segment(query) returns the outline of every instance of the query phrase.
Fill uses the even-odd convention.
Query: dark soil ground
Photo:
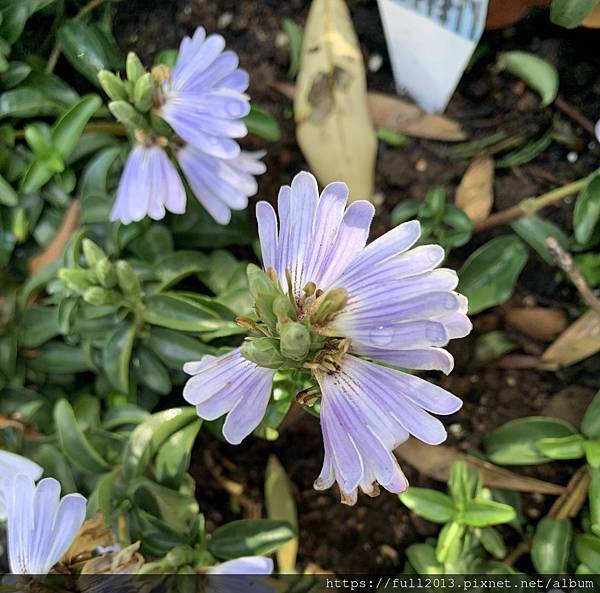
[[[375,499],[361,498],[354,509],[341,505],[335,490],[321,493],[311,489],[322,462],[322,446],[318,421],[303,414],[273,443],[250,439],[237,448],[222,444],[204,433],[197,447],[191,471],[198,483],[198,497],[210,529],[229,519],[262,514],[264,471],[269,454],[276,454],[291,477],[298,508],[300,532],[299,566],[313,564],[330,572],[379,572],[401,569],[405,546],[430,534],[431,525],[420,521],[387,492]],[[280,184],[307,166],[296,145],[288,101],[267,85],[271,80],[286,80],[289,50],[281,33],[281,21],[286,16],[303,25],[310,4],[303,0],[215,0],[130,1],[117,4],[117,37],[125,50],[133,49],[149,64],[158,50],[177,46],[181,37],[200,25],[224,35],[229,46],[240,54],[241,63],[250,73],[252,102],[276,116],[284,132],[281,141],[268,147],[268,172],[260,180],[259,199],[273,200]],[[568,285],[557,283],[555,271],[533,257],[520,279],[517,293],[507,305],[476,317],[474,335],[453,345],[457,368],[450,378],[431,377],[466,401],[460,413],[448,419],[450,445],[464,451],[477,449],[483,436],[493,428],[513,418],[545,413],[552,396],[569,387],[575,405],[593,392],[592,372],[600,368],[599,356],[557,373],[492,366],[477,371],[472,365],[473,347],[477,334],[501,328],[520,345],[517,353],[538,357],[547,345],[520,332],[505,321],[505,314],[512,306],[537,304],[561,308],[571,320],[577,316],[576,296]],[[499,130],[535,136],[546,130],[559,112],[555,108],[539,109],[539,101],[522,83],[495,68],[498,51],[524,49],[549,59],[560,69],[562,98],[594,122],[600,115],[600,55],[596,50],[599,32],[582,30],[568,31],[549,24],[546,12],[536,12],[515,27],[483,35],[484,54],[464,77],[446,113],[461,122],[471,139],[481,138]],[[443,184],[452,197],[469,161],[449,157],[442,142],[412,140],[407,146],[396,149],[382,146],[378,159],[376,188],[381,200],[374,233],[379,234],[389,228],[391,208],[405,199],[421,200],[430,187]],[[495,210],[505,209],[519,201],[585,175],[599,165],[600,150],[594,139],[567,116],[561,115],[568,144],[555,143],[539,157],[517,169],[498,170],[495,183]],[[369,89],[393,93],[393,82],[377,7],[373,0],[349,0],[354,22],[367,62],[375,53],[384,58],[380,70],[368,74]],[[551,464],[521,471],[539,478],[564,484],[575,469],[567,464]],[[507,229],[499,228],[476,236],[467,247],[453,253],[451,264],[457,266],[480,244]],[[552,497],[524,496],[525,512],[534,518],[547,511]],[[562,206],[544,213],[567,230],[570,226],[571,208]],[[413,485],[436,486],[414,467],[404,468]],[[247,146],[262,147],[260,139],[249,138]]]

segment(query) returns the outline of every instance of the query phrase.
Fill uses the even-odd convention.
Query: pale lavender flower
[[[7,513],[8,517],[7,528],[9,564],[12,573],[17,574],[46,575],[69,548],[84,520],[86,509],[86,499],[79,494],[69,494],[60,499],[60,483],[52,478],[46,478],[40,481],[37,486],[32,478],[24,474],[18,474],[11,482],[7,498]]]
[[[249,75],[239,67],[238,56],[232,51],[224,51],[225,41],[221,35],[211,35],[207,37],[204,29],[199,27],[192,36],[184,38],[180,46],[177,62],[162,86],[163,99],[158,112],[183,140],[205,153],[220,158],[230,159],[240,155],[240,147],[234,139],[247,135],[247,127],[241,119],[250,112],[249,98],[244,93],[249,84]]]
[[[243,151],[235,157],[228,159],[218,158],[204,152],[189,144],[177,152],[177,159],[194,195],[211,216],[220,224],[227,225],[231,217],[231,210],[241,210],[246,208],[248,203],[248,197],[256,194],[258,187],[257,182],[254,176],[266,172],[266,166],[259,160],[265,155],[265,151]]]
[[[599,119],[595,126],[595,132],[596,138],[600,143],[600,121]]]
[[[138,143],[130,153],[120,180],[116,200],[110,215],[110,221],[118,220],[125,224],[140,220],[147,216],[155,220],[161,220],[167,211],[179,214],[185,212],[186,200],[186,194],[183,184],[175,167],[164,150],[159,145]]]
[[[275,589],[259,577],[272,575],[273,569],[273,560],[267,557],[257,556],[255,557],[242,557],[224,562],[208,569],[208,581],[206,589],[207,593],[273,593]]]
[[[7,490],[17,474],[25,474],[35,481],[39,479],[43,473],[43,468],[34,462],[24,457],[4,450],[0,450],[0,521],[6,519],[6,502]]]
[[[471,331],[466,298],[455,291],[458,281],[455,271],[438,267],[445,257],[440,245],[414,246],[421,234],[417,220],[402,224],[366,246],[374,208],[368,201],[356,201],[346,208],[348,189],[344,183],[330,183],[319,196],[315,177],[302,172],[280,191],[278,204],[279,222],[274,209],[265,201],[257,204],[257,215],[264,266],[277,281],[282,294],[291,287],[294,304],[294,325],[299,339],[308,334],[311,346],[298,359],[285,358],[283,337],[255,338],[263,361],[265,347],[273,350],[275,362],[265,369],[241,355],[249,356],[253,349],[238,349],[227,355],[186,365],[185,371],[193,375],[184,389],[184,398],[196,406],[200,416],[211,420],[228,412],[224,436],[236,444],[258,425],[266,408],[278,354],[284,357],[286,368],[309,369],[321,392],[320,415],[325,454],[322,472],[314,484],[317,489],[327,488],[338,482],[344,503],[355,504],[358,488],[370,495],[377,495],[379,484],[393,492],[403,491],[409,486],[392,451],[411,435],[429,444],[439,444],[447,438],[443,424],[429,413],[447,415],[458,411],[462,402],[449,392],[420,378],[379,363],[417,370],[439,370],[449,374],[453,367],[453,358],[443,347],[452,339],[466,336]],[[280,319],[282,303],[278,302],[278,323],[266,320],[263,328],[270,336],[290,322]]]

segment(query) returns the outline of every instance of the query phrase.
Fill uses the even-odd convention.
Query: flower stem
[[[475,233],[489,228],[507,223],[519,217],[532,215],[539,210],[557,202],[584,189],[589,182],[596,174],[600,173],[600,168],[589,175],[585,177],[550,191],[535,198],[528,198],[522,201],[517,205],[493,214],[476,224],[474,228]]]

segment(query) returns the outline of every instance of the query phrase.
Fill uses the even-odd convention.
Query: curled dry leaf
[[[565,490],[562,486],[521,475],[478,458],[462,453],[451,447],[442,445],[435,446],[427,445],[411,438],[395,450],[395,454],[398,458],[408,463],[427,476],[440,481],[447,481],[453,464],[458,461],[465,461],[471,466],[481,471],[484,485],[491,487],[516,490],[522,492],[538,493],[548,495],[560,495]]]
[[[53,239],[47,247],[40,253],[29,261],[29,273],[30,277],[62,255],[64,248],[66,244],[77,228],[79,223],[79,215],[80,205],[78,200],[73,200],[66,212],[65,216],[61,225]]]
[[[462,141],[468,137],[457,122],[445,116],[426,113],[414,104],[401,98],[381,93],[370,92],[367,96],[367,104],[372,121],[375,127],[394,131],[414,137],[444,141]],[[288,98],[294,99],[296,85],[274,81],[269,84]]]
[[[90,559],[94,551],[99,547],[107,547],[115,544],[114,538],[111,527],[106,525],[102,513],[98,512],[93,518],[86,520],[79,530],[73,542],[61,560],[62,563],[68,566],[76,562]]]
[[[306,23],[294,107],[298,143],[312,170],[323,185],[338,180],[344,180],[349,186],[351,199],[370,199],[373,193],[374,173],[377,143],[375,133],[367,108],[365,70],[359,43],[353,28],[349,12],[344,0],[313,0]]]
[[[591,356],[600,351],[600,315],[593,310],[589,310],[565,330],[548,348],[542,355],[543,361],[560,366],[568,366]]]
[[[555,308],[533,307],[529,308],[523,307],[521,308],[513,308],[508,311],[506,315],[507,322],[525,334],[535,339],[546,342],[550,342],[563,332],[567,328],[568,322],[567,318],[563,310]]]
[[[460,183],[456,193],[455,201],[458,206],[463,209],[473,222],[478,222],[487,218],[491,211],[494,199],[494,180],[495,168],[493,159],[488,156],[481,156],[473,160],[467,169]]]

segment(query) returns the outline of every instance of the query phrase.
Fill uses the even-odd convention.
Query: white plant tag
[[[407,93],[427,112],[440,112],[445,109],[466,67],[483,32],[489,0],[378,0],[379,7],[398,94]]]

